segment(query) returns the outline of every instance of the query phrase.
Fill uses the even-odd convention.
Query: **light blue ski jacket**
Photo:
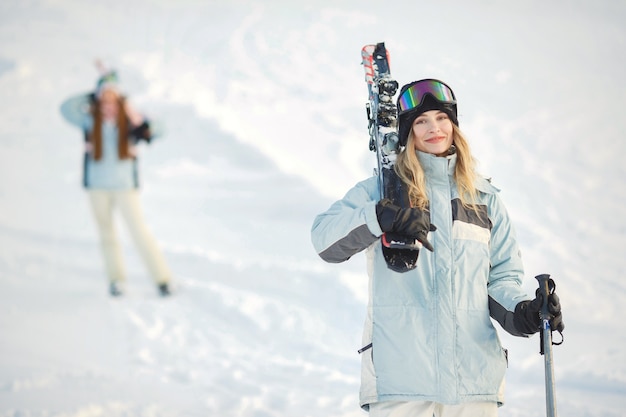
[[[388,268],[382,254],[380,237],[383,233],[377,220],[375,207],[380,197],[376,176],[360,182],[324,213],[317,216],[312,227],[312,241],[319,255],[328,262],[342,262],[365,248],[369,279],[369,302],[363,337],[363,346],[372,346],[362,352],[362,367],[360,405],[367,410],[368,404],[383,401],[431,401],[447,404],[482,401],[504,402],[502,389],[507,362],[506,355],[490,318],[490,313],[510,333],[523,337],[513,326],[513,311],[518,302],[529,299],[521,287],[523,267],[513,228],[495,187],[482,178],[476,185],[479,192],[479,210],[488,216],[479,216],[461,206],[453,175],[456,162],[456,154],[445,158],[417,152],[425,172],[431,219],[437,230],[428,234],[435,251],[420,250],[416,269],[403,273],[397,273]]]
[[[139,188],[139,182],[138,161],[136,157],[125,159],[118,159],[118,129],[116,124],[104,122],[102,126],[102,134],[103,150],[102,157],[99,161],[94,160],[90,153],[85,152],[83,171],[83,184],[85,188],[90,189],[119,190]],[[93,129],[93,117],[89,111],[90,101],[89,94],[80,94],[67,99],[61,104],[60,111],[63,116],[68,122],[83,130],[86,142],[88,133]],[[152,138],[158,137],[161,133],[157,125],[150,121]]]

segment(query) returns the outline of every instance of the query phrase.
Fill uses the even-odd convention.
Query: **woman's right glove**
[[[436,227],[430,223],[430,216],[428,212],[415,208],[402,208],[396,205],[390,200],[385,198],[379,201],[376,206],[376,213],[379,224],[383,232],[396,233],[413,239],[417,239],[423,246],[432,252],[434,248],[427,239],[427,235],[429,231],[435,231]]]
[[[515,308],[514,313],[514,324],[517,330],[525,334],[532,334],[538,332],[541,328],[541,322],[540,313],[543,303],[543,295],[539,289],[536,290],[536,298],[533,300],[520,301]],[[552,292],[548,297],[548,310],[551,316],[549,321],[551,329],[562,333],[564,329],[564,324],[562,318],[561,307],[559,298],[556,293]]]

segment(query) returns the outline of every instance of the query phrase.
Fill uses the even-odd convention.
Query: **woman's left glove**
[[[145,140],[149,144],[152,138],[152,134],[149,122],[144,120],[142,124],[132,129],[131,134],[137,141],[141,140]]]
[[[522,301],[516,305],[514,313],[514,324],[517,330],[526,334],[532,334],[538,332],[541,327],[541,322],[540,313],[543,303],[543,295],[538,288],[536,294],[536,298],[533,300]],[[551,329],[556,331],[563,332],[564,328],[564,324],[562,318],[561,307],[559,298],[556,293],[552,292],[548,297],[548,310],[551,316],[549,321]]]

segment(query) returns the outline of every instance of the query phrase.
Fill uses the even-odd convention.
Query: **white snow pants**
[[[468,403],[457,405],[445,405],[433,402],[429,402],[413,401],[409,402],[393,401],[388,401],[369,404],[369,413],[370,417],[497,417],[497,403],[493,402],[482,402]]]
[[[156,241],[148,229],[142,214],[138,191],[134,190],[88,190],[88,194],[99,231],[102,250],[108,277],[111,282],[122,282],[126,279],[126,275],[120,246],[114,224],[114,214],[115,208],[120,213],[149,271],[156,283],[169,283],[171,276],[170,271]]]

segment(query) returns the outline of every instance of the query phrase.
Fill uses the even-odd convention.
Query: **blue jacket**
[[[479,216],[461,206],[453,174],[457,155],[444,158],[417,152],[425,172],[431,219],[437,230],[428,234],[435,251],[420,250],[416,269],[403,273],[395,272],[388,268],[382,254],[380,238],[382,234],[376,215],[375,207],[380,195],[375,177],[360,182],[324,213],[316,217],[312,230],[313,244],[320,256],[328,262],[342,262],[365,248],[369,279],[369,301],[362,346],[372,346],[362,352],[362,370],[360,404],[367,410],[369,403],[392,400],[403,401],[431,401],[447,404],[481,401],[503,402],[502,388],[507,364],[506,355],[490,318],[490,313],[511,334],[522,336],[512,325],[512,314],[517,303],[529,298],[521,287],[523,267],[513,228],[495,187],[481,177],[476,185],[479,192],[479,210],[488,216]]]
[[[120,190],[138,188],[139,184],[137,158],[119,159],[117,150],[118,144],[118,129],[116,124],[104,122],[102,126],[102,135],[103,149],[102,158],[97,161],[92,158],[91,154],[86,152],[84,157],[83,178],[84,188],[95,189]],[[89,133],[93,128],[93,118],[89,110],[90,100],[89,93],[71,97],[63,102],[60,109],[61,113],[66,120],[84,131],[86,141]],[[131,142],[135,139],[131,138]]]

